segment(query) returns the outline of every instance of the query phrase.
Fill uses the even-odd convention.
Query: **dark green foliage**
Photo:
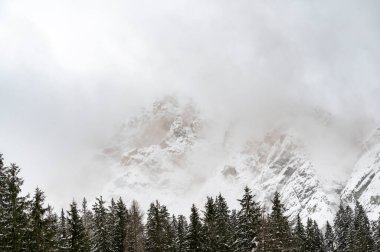
[[[44,207],[44,203],[45,197],[43,192],[38,188],[36,188],[34,196],[31,203],[31,209],[29,217],[30,224],[29,238],[30,240],[28,244],[30,251],[47,251],[45,244],[46,244],[46,237],[45,237],[47,230],[47,220],[45,219],[45,215],[48,209],[47,207]]]
[[[352,210],[347,206],[345,209],[342,203],[340,205],[337,213],[334,220],[334,229],[335,237],[336,251],[348,251],[348,248],[350,241],[349,235],[349,231],[352,219]]]
[[[124,252],[126,249],[126,241],[125,243],[126,232],[128,213],[126,206],[120,197],[119,199],[115,205],[111,203],[111,208],[112,208],[111,212],[114,217],[112,218],[114,223],[112,224],[114,225],[112,237],[112,251],[117,252]]]
[[[199,252],[203,251],[202,250],[202,225],[200,219],[198,210],[194,204],[193,204],[191,208],[190,221],[189,226],[188,235],[187,239],[189,248],[190,251]]]
[[[177,219],[176,242],[175,241],[176,247],[176,251],[179,252],[183,252],[188,251],[189,248],[187,239],[188,231],[188,224],[185,217],[183,215],[179,215]]]
[[[129,210],[128,211],[128,216],[126,230],[126,237],[125,241],[126,245],[126,251],[131,252],[143,252],[144,250],[144,226],[142,222],[143,216],[138,204],[136,201],[133,201],[131,206]]]
[[[349,235],[351,241],[349,244],[349,251],[372,251],[374,244],[374,242],[371,236],[370,224],[367,216],[363,208],[359,202],[356,202],[353,221],[350,226]]]
[[[29,205],[28,196],[21,196],[21,187],[23,183],[23,179],[19,177],[20,168],[15,164],[11,164],[11,166],[4,169],[5,177],[5,190],[2,196],[2,221],[1,219],[2,227],[2,242],[0,245],[0,251],[21,251],[27,248],[28,242],[28,231],[27,233],[28,222],[27,209]]]
[[[0,153],[0,251],[8,252],[31,251],[88,252],[92,251],[111,252],[204,252],[208,251],[223,252],[235,251],[239,252],[264,251],[272,252],[281,251],[343,252],[380,251],[380,218],[371,225],[362,206],[356,201],[355,212],[348,206],[341,204],[334,220],[334,228],[327,222],[324,237],[315,220],[309,219],[305,228],[299,215],[291,229],[278,192],[274,194],[272,209],[269,213],[259,207],[248,187],[245,188],[243,197],[239,201],[241,209],[230,211],[226,201],[220,194],[215,198],[208,197],[205,206],[203,219],[200,218],[198,209],[192,204],[189,224],[183,215],[170,215],[166,207],[157,201],[151,204],[147,216],[147,224],[143,225],[143,214],[135,200],[128,210],[121,198],[115,203],[113,198],[108,206],[102,197],[97,198],[92,210],[87,208],[87,200],[83,200],[80,212],[75,201],[71,203],[66,217],[63,208],[59,219],[51,206],[45,206],[45,194],[37,188],[32,199],[21,195],[21,187],[24,181],[19,176],[20,168],[13,163],[9,167],[4,165],[2,156]]]
[[[373,223],[373,233],[374,247],[374,251],[380,251],[380,215],[377,221]]]
[[[85,251],[84,244],[85,235],[85,231],[82,219],[79,214],[78,207],[77,209],[77,204],[74,200],[70,205],[70,210],[66,213],[68,214],[67,221],[68,244],[68,250],[74,252],[83,252]]]
[[[239,251],[243,252],[251,250],[257,246],[256,242],[258,238],[260,226],[260,213],[261,213],[259,205],[254,200],[254,196],[249,188],[245,186],[243,197],[239,201],[241,208],[237,215],[237,224],[235,236],[235,240],[233,246],[235,251]]]
[[[202,247],[203,251],[217,251],[218,245],[218,240],[217,242],[218,237],[216,219],[216,206],[212,197],[207,197],[207,201],[205,205],[205,208],[203,222],[202,235],[203,237],[202,242],[203,240]]]
[[[297,220],[296,225],[294,231],[293,237],[294,241],[294,251],[301,252],[306,251],[306,235],[304,226],[298,213],[297,218]]]
[[[272,211],[269,217],[269,232],[270,238],[269,247],[270,251],[276,252],[277,251],[288,251],[291,249],[292,245],[291,233],[287,217],[284,214],[285,210],[283,205],[280,200],[280,194],[276,191],[274,195],[273,202]]]
[[[162,205],[162,207],[157,200],[156,203],[152,203],[148,212],[147,222],[146,227],[146,251],[158,252],[165,251],[172,251],[173,249],[174,239],[170,225],[169,214],[167,210],[166,206]]]
[[[325,239],[324,237],[325,247],[326,252],[333,252],[334,250],[334,244],[335,236],[332,228],[329,222],[327,220],[326,226]]]
[[[224,197],[220,194],[216,197],[215,203],[216,209],[216,219],[217,241],[217,251],[224,252],[232,251],[233,237],[233,229],[231,229],[230,212],[226,201]]]
[[[110,235],[111,229],[110,224],[108,220],[108,215],[109,213],[106,207],[105,202],[102,197],[97,198],[95,204],[93,205],[94,217],[93,235],[91,243],[93,244],[92,251],[97,252],[97,251],[102,252],[106,252],[111,251],[111,239]]]
[[[81,208],[82,219],[84,230],[83,247],[83,251],[91,252],[91,241],[93,222],[93,216],[92,212],[88,209],[87,205],[87,201],[85,197],[82,202],[82,210]]]

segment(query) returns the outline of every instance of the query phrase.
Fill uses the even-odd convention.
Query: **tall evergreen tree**
[[[272,211],[270,215],[269,221],[270,231],[269,229],[270,237],[270,251],[276,252],[285,251],[289,251],[291,248],[292,241],[291,237],[291,233],[287,217],[284,214],[285,210],[283,205],[280,200],[280,194],[276,191],[274,195],[273,202]]]
[[[377,221],[373,223],[373,233],[374,247],[374,251],[380,251],[380,214]]]
[[[348,250],[349,238],[349,234],[350,224],[352,220],[352,211],[349,206],[345,208],[341,202],[340,205],[335,217],[334,222],[335,244],[336,242],[336,251],[341,252],[347,251]]]
[[[191,208],[190,220],[188,234],[187,240],[188,242],[189,250],[193,252],[202,252],[202,223],[201,223],[198,210],[194,204],[193,204]]]
[[[216,197],[215,203],[216,207],[216,219],[217,241],[217,251],[224,252],[232,251],[233,235],[234,234],[232,229],[231,228],[230,215],[230,211],[228,207],[227,203],[224,197],[220,194]]]
[[[297,220],[293,235],[294,241],[294,251],[301,252],[306,251],[306,238],[305,229],[300,217],[299,213],[297,216]]]
[[[256,241],[258,238],[260,226],[260,217],[261,213],[260,208],[258,204],[254,199],[254,195],[252,195],[252,191],[246,186],[244,189],[244,193],[243,197],[239,201],[241,208],[237,216],[238,224],[236,228],[236,239],[234,243],[234,247],[235,251],[239,251],[243,252],[251,250],[257,246]]]
[[[69,249],[69,244],[68,233],[67,229],[68,229],[67,225],[67,221],[64,210],[62,209],[61,208],[61,213],[58,224],[58,246],[60,251],[68,251]]]
[[[113,241],[113,251],[116,252],[122,252],[126,251],[126,244],[125,240],[126,236],[127,220],[128,216],[128,212],[125,204],[121,198],[119,198],[119,199],[115,205],[114,213],[115,217],[115,222],[114,229],[112,237]]]
[[[91,250],[91,241],[92,233],[93,221],[93,217],[92,212],[88,209],[87,202],[86,198],[83,198],[82,203],[81,216],[83,224],[84,230],[83,247],[83,251],[90,252]]]
[[[354,217],[349,230],[349,237],[353,240],[349,245],[349,251],[372,251],[374,243],[371,234],[371,230],[369,221],[367,216],[361,204],[357,200],[354,212]]]
[[[83,222],[81,217],[80,216],[79,211],[77,207],[77,204],[74,200],[70,205],[70,210],[66,213],[68,214],[67,221],[68,241],[68,245],[69,251],[76,252],[84,252],[85,250],[84,246],[85,232]]]
[[[45,240],[45,250],[43,251],[58,251],[59,247],[59,234],[58,229],[59,231],[58,221],[58,217],[56,213],[54,213],[53,209],[49,204],[47,207],[45,221],[45,228],[44,232]]]
[[[29,203],[28,196],[21,196],[21,187],[23,184],[23,179],[19,177],[20,168],[15,164],[11,164],[11,166],[5,170],[6,174],[6,182],[5,184],[6,188],[3,195],[2,222],[3,226],[2,230],[3,234],[3,242],[0,246],[1,246],[1,251],[21,251],[26,249],[28,240],[27,233],[28,220],[27,215],[27,210]]]
[[[142,213],[138,204],[137,201],[133,201],[131,206],[129,210],[128,211],[128,215],[126,233],[126,251],[129,252],[143,252],[144,250],[144,226],[142,222],[143,217],[143,213]]]
[[[93,226],[94,233],[92,241],[93,246],[92,251],[97,252],[107,252],[111,251],[111,243],[110,230],[111,232],[110,226],[108,220],[108,213],[109,213],[106,207],[105,202],[102,197],[98,197],[100,198],[96,198],[96,202],[93,206],[94,216],[94,228]]]
[[[325,237],[324,242],[325,240],[325,248],[326,252],[333,252],[334,250],[334,242],[335,236],[332,228],[329,222],[327,220],[326,226]]]
[[[6,205],[7,197],[7,167],[4,165],[3,156],[0,152],[0,249],[3,250],[5,249],[5,237],[6,213],[7,215],[6,211],[7,203]]]
[[[179,215],[178,217],[176,242],[176,251],[179,252],[183,252],[188,251],[189,248],[187,240],[188,230],[188,224],[186,219],[183,215]]]
[[[148,212],[147,222],[146,227],[146,251],[156,252],[167,251],[172,251],[172,246],[174,243],[172,239],[171,232],[169,217],[169,214],[165,205],[161,205],[157,200],[156,203],[152,203]]]
[[[28,246],[30,251],[46,251],[45,242],[46,244],[46,239],[45,235],[47,230],[47,223],[45,219],[45,215],[48,208],[44,207],[44,203],[45,197],[44,193],[38,188],[36,188],[34,196],[31,203],[31,209],[29,218],[30,222],[30,242]]]
[[[205,205],[205,208],[203,222],[203,228],[202,232],[203,238],[203,250],[208,252],[209,251],[217,251],[218,247],[218,235],[217,231],[216,214],[216,206],[212,197],[207,197],[207,201]]]

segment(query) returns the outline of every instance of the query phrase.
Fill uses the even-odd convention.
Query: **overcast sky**
[[[82,180],[81,168],[103,147],[119,124],[155,98],[162,95],[175,93],[192,97],[204,108],[214,112],[227,121],[246,119],[247,127],[251,129],[253,121],[257,127],[265,127],[279,119],[289,124],[303,120],[305,108],[319,108],[332,114],[341,123],[329,133],[344,132],[336,140],[338,146],[345,146],[352,136],[363,133],[380,123],[380,2],[376,0],[356,1],[290,1],[214,0],[133,1],[117,0],[112,1],[86,0],[67,1],[37,0],[33,1],[1,0],[0,5],[0,152],[4,153],[7,162],[17,162],[21,167],[28,191],[38,185],[47,191],[52,200],[75,193],[68,188]]]

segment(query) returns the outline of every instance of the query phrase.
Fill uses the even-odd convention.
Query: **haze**
[[[320,165],[321,173],[333,167],[352,168],[351,159],[357,152],[358,143],[375,128],[379,126],[380,100],[380,2],[374,1],[204,1],[50,1],[0,1],[0,150],[5,156],[7,163],[16,162],[21,166],[27,192],[38,186],[47,191],[48,201],[65,204],[74,197],[97,195],[109,175],[106,168],[90,173],[94,156],[102,150],[119,125],[157,98],[170,94],[192,98],[205,114],[213,118],[222,126],[236,123],[240,133],[236,138],[243,138],[248,134],[258,135],[275,126],[290,126],[299,131]],[[334,120],[329,127],[319,127],[309,114],[316,109],[331,116]]]

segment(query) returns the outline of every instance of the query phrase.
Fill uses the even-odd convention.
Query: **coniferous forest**
[[[304,224],[299,216],[293,224],[286,215],[279,193],[273,194],[272,207],[268,212],[262,209],[249,188],[245,188],[239,201],[240,209],[230,209],[224,197],[220,194],[215,197],[207,197],[206,204],[202,207],[191,205],[191,216],[171,215],[166,206],[158,201],[152,203],[144,215],[136,200],[128,207],[121,198],[107,200],[99,196],[91,207],[84,198],[82,202],[72,202],[67,209],[56,210],[45,202],[45,193],[37,187],[32,195],[24,195],[21,190],[23,179],[19,176],[20,168],[15,164],[6,165],[0,153],[0,251],[60,251],[143,252],[159,252],[163,251],[182,252],[186,251],[205,252],[218,251],[222,252],[277,251],[347,251],[351,252],[372,251],[380,251],[380,218],[375,222],[370,222],[362,206],[357,202],[354,209],[344,204],[340,205],[333,223],[327,222],[322,231],[315,220],[309,219]]]

